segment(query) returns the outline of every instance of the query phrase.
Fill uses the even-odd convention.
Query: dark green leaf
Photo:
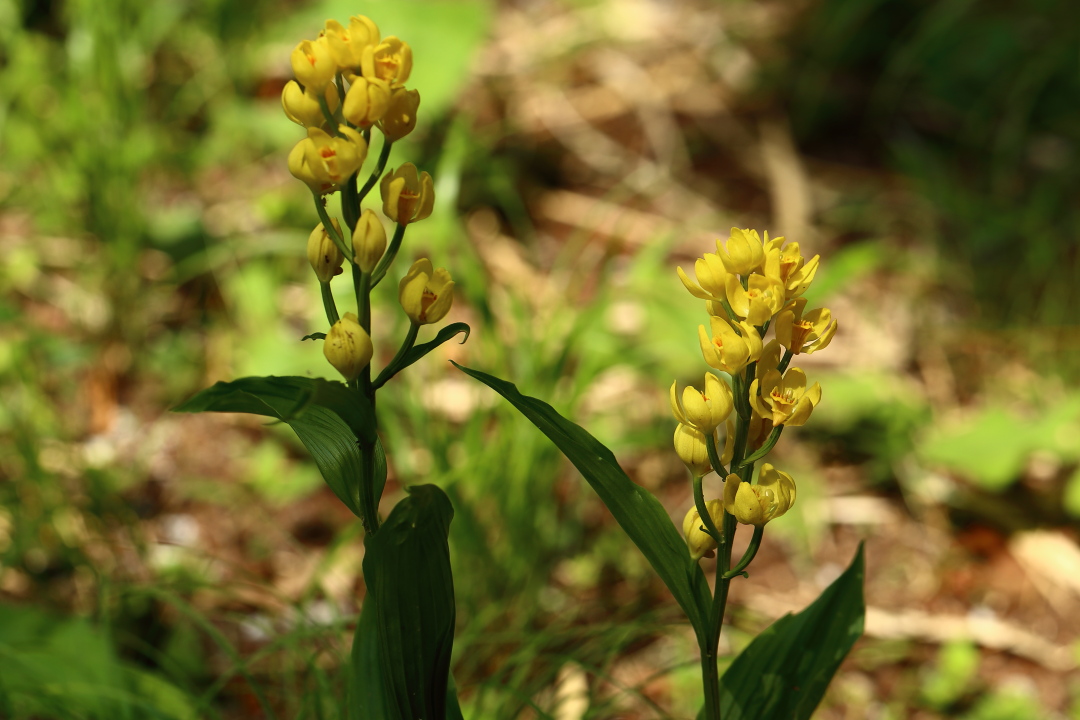
[[[273,417],[289,424],[313,457],[327,483],[338,497],[359,517],[359,481],[361,470],[361,456],[356,438],[376,439],[374,415],[370,405],[362,394],[338,382],[302,377],[251,377],[229,382],[220,382],[198,394],[173,410],[179,412],[241,412]],[[385,480],[385,458],[382,459],[383,483]],[[376,466],[379,470],[379,450],[377,445]]]
[[[848,569],[809,606],[798,614],[784,616],[759,635],[735,660],[721,678],[721,716],[726,720],[807,720],[813,713],[841,662],[863,632],[865,608],[863,599],[864,561],[863,549],[862,544]]]
[[[326,337],[326,333],[322,332],[316,332],[303,336],[300,341],[311,340],[324,340]]]
[[[460,343],[462,344],[467,340],[471,331],[467,323],[459,322],[444,327],[439,331],[434,339],[428,342],[412,347],[402,358],[388,366],[382,371],[372,385],[377,389],[387,382],[400,371],[413,364],[438,347],[461,333],[466,334]]]
[[[354,646],[354,685],[366,689],[369,700],[383,706],[373,705],[360,717],[385,718],[389,720],[438,720],[447,716],[448,681],[455,620],[455,603],[447,538],[454,511],[447,495],[435,485],[421,485],[408,488],[410,495],[397,504],[377,533],[367,538],[363,568],[367,592]],[[371,687],[375,674],[382,677],[383,696]],[[369,603],[374,603],[374,620],[364,617],[370,613]]]
[[[620,525],[649,561],[687,615],[699,635],[706,631],[711,598],[704,575],[697,565],[690,567],[689,554],[685,542],[659,501],[648,491],[634,483],[621,468],[611,451],[581,427],[565,419],[549,405],[537,399],[521,394],[513,384],[454,363],[458,368],[492,388],[506,399],[545,434],[570,460],[594,489]]]
[[[400,715],[393,715],[387,710],[386,685],[380,656],[377,612],[375,608],[376,601],[369,587],[367,595],[363,603],[352,646],[348,690],[348,716],[350,720],[367,720],[371,718],[382,718],[399,720]]]

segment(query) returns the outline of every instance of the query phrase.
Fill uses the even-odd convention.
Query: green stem
[[[751,465],[766,455],[772,450],[779,438],[785,426],[781,424],[773,428],[765,443],[759,449],[742,461],[738,467],[741,468],[747,465]]]
[[[342,214],[346,224],[349,228],[351,238],[355,233],[356,226],[360,215],[360,201],[357,192],[357,179],[358,173],[353,173],[350,177],[341,191],[341,196]]]
[[[365,531],[369,535],[375,535],[379,529],[380,523],[378,512],[379,499],[375,494],[374,478],[375,472],[375,443],[360,441],[361,461],[361,477],[362,481],[360,491],[361,518]]]
[[[318,93],[318,101],[324,117],[331,128],[333,135],[340,137],[345,137],[338,128],[339,124],[339,121],[331,111],[325,97],[325,93]]]
[[[321,295],[324,308],[329,325],[332,326],[340,319],[334,298],[332,294],[329,282],[320,282]]]
[[[385,275],[389,267],[394,260],[400,248],[407,225],[398,224],[396,227],[390,243],[387,250],[372,272],[371,277],[371,288],[375,288]]]
[[[715,525],[705,503],[702,486],[702,477],[695,475],[693,479],[693,489],[696,509],[705,530],[719,546],[724,540]]]
[[[782,374],[785,372],[794,354],[791,350],[786,350],[786,351],[782,359],[777,368],[778,371]]]
[[[704,716],[705,720],[721,720],[720,711],[720,689],[716,646],[711,649],[706,642],[700,645],[701,666],[705,699]]]
[[[410,327],[408,331],[407,335],[395,356],[391,361],[380,373],[372,385],[373,392],[378,390],[387,382],[399,371],[397,366],[411,349],[415,344],[420,325],[416,323],[410,323]]]
[[[336,73],[335,82],[339,99],[339,106],[343,106],[346,94],[344,86],[344,82],[342,74],[339,72]]]
[[[750,543],[743,556],[737,565],[722,575],[725,580],[729,580],[743,573],[745,569],[755,557],[759,548],[763,534],[764,525],[755,526]]]
[[[352,260],[353,256],[352,248],[346,245],[343,238],[327,213],[322,196],[313,193],[316,208],[322,224],[328,235],[334,243],[347,259]]]
[[[384,141],[374,170],[360,191],[358,197],[361,202],[380,178],[387,163],[393,143],[392,141],[386,140],[384,135]]]
[[[715,438],[715,431],[706,435],[706,445],[711,465],[716,473],[723,479],[727,476],[728,472],[721,460]]]

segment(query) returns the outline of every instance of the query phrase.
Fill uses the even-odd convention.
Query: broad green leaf
[[[464,720],[460,705],[458,698],[457,686],[452,673],[448,676],[447,699],[446,720]]]
[[[369,587],[368,594],[363,603],[352,646],[348,690],[348,716],[350,720],[366,720],[370,718],[398,718],[400,715],[392,715],[387,711],[386,686],[383,676],[384,667],[381,661],[379,647],[378,619],[375,607],[376,601]]]
[[[354,646],[354,684],[366,689],[372,702],[382,702],[382,712],[360,716],[398,720],[444,719],[447,715],[448,681],[455,620],[455,604],[448,543],[449,526],[453,516],[453,508],[446,494],[434,484],[409,487],[409,496],[397,504],[377,533],[367,538],[363,568],[367,592]],[[381,697],[371,686],[373,675],[381,675],[383,693]],[[367,605],[374,602],[374,614]],[[372,613],[374,620],[363,617]]]
[[[733,662],[721,679],[721,717],[725,720],[807,720],[813,713],[841,662],[863,632],[865,608],[863,599],[864,555],[862,544],[846,571],[809,606],[798,614],[784,616],[759,635]]]
[[[691,566],[685,542],[659,501],[648,491],[634,483],[622,470],[612,452],[581,427],[565,419],[549,405],[537,399],[521,394],[513,384],[455,363],[459,369],[492,388],[506,399],[551,440],[575,466],[600,497],[620,525],[649,561],[687,615],[699,636],[706,632],[711,598],[703,572],[697,565]]]
[[[413,347],[399,360],[386,367],[379,375],[373,384],[376,389],[382,386],[397,373],[418,361],[430,352],[459,334],[464,333],[466,337],[461,340],[462,345],[468,338],[471,331],[469,325],[459,321],[442,328],[433,340]]]
[[[356,438],[376,439],[374,415],[370,405],[363,395],[341,383],[307,377],[249,377],[230,382],[218,382],[173,410],[179,412],[241,412],[273,417],[289,424],[311,454],[327,483],[343,503],[359,516],[359,479],[361,475],[361,455]],[[385,457],[381,462],[381,475],[378,444],[376,454],[377,485],[381,491],[380,476],[385,483]]]

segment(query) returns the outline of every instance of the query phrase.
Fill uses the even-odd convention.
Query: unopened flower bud
[[[323,351],[326,358],[349,382],[356,379],[369,363],[373,354],[373,346],[369,335],[358,322],[357,316],[353,313],[347,313],[332,326],[324,341]]]
[[[702,557],[713,557],[717,544],[713,537],[705,531],[698,509],[693,505],[685,516],[683,524],[683,531],[691,557],[695,562]],[[722,521],[724,508],[721,500],[717,499],[705,502],[706,509],[715,527],[719,529]]]
[[[348,91],[342,108],[344,117],[350,122],[360,128],[367,128],[382,118],[389,107],[391,98],[390,87],[385,81],[375,78],[369,79],[361,77],[356,77]]]
[[[700,431],[686,424],[679,423],[674,434],[674,445],[676,453],[697,478],[705,475],[712,470],[707,448],[705,435]]]
[[[325,37],[321,37],[314,41],[302,40],[291,53],[290,60],[295,76],[305,89],[314,92],[322,92],[332,82],[337,71],[337,67],[334,61]]]
[[[282,106],[287,117],[292,121],[305,127],[322,127],[327,122],[319,101],[319,97],[312,89],[305,90],[293,79],[287,83],[282,94]],[[328,84],[323,94],[331,114],[337,109],[339,102],[337,89]]]
[[[365,209],[358,220],[352,239],[354,254],[354,262],[365,272],[370,274],[384,254],[387,244],[387,240],[384,227],[375,212],[370,209]]]
[[[322,223],[321,223],[310,233],[307,245],[307,256],[312,267],[320,282],[324,283],[329,282],[336,275],[344,260],[344,256],[332,239]],[[333,218],[331,222],[340,237],[341,231],[337,219]]]

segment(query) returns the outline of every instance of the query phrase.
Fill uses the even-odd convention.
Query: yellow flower
[[[805,353],[809,354],[828,346],[834,336],[838,326],[831,316],[831,311],[826,308],[821,308],[802,314],[808,301],[800,296],[791,301],[778,316],[775,327],[776,337],[780,344],[795,354]]]
[[[401,88],[395,88],[392,92],[388,107],[379,122],[378,126],[388,141],[396,141],[412,132],[416,125],[417,119],[417,113],[420,97],[418,91]]]
[[[359,323],[356,314],[347,313],[332,326],[324,341],[323,351],[326,359],[349,381],[355,380],[369,363],[373,354],[373,345],[368,334]]]
[[[762,242],[756,230],[748,229],[741,229],[732,227],[725,249],[717,239],[717,253],[720,257],[728,272],[741,275],[746,275],[761,266],[765,258]]]
[[[776,370],[767,371],[761,380],[754,379],[749,390],[751,406],[765,419],[771,420],[773,425],[801,426],[805,423],[822,397],[819,383],[807,388],[806,374],[800,368],[791,368],[783,376]]]
[[[443,268],[433,269],[431,261],[422,257],[414,263],[399,284],[399,302],[413,323],[420,325],[438,322],[446,315],[452,305],[454,284],[449,273]]]
[[[372,209],[365,209],[361,214],[353,233],[352,240],[354,252],[354,260],[363,272],[370,273],[375,268],[385,251],[387,244],[386,232],[381,222]]]
[[[770,241],[766,236],[764,274],[779,281],[785,288],[786,299],[790,299],[801,295],[810,285],[817,271],[820,257],[816,255],[808,261],[802,257],[799,244],[795,241],[784,246],[784,237],[777,237]]]
[[[365,50],[373,50],[379,43],[380,31],[373,21],[364,16],[351,16],[348,30],[335,20],[331,19],[326,21],[324,32],[332,58],[340,71],[361,67]]]
[[[773,339],[764,347],[758,360],[755,370],[756,379],[761,380],[768,371],[778,369],[781,359],[781,345],[777,340]]]
[[[291,66],[298,81],[306,89],[316,93],[324,91],[333,80],[337,71],[337,67],[331,55],[330,49],[325,37],[321,37],[314,41],[303,40],[294,49],[290,56]]]
[[[683,531],[692,560],[696,562],[702,557],[713,557],[718,543],[705,530],[696,506],[692,506],[684,518]],[[705,502],[706,509],[715,527],[719,530],[722,520],[724,510],[722,501],[717,499]]]
[[[776,470],[770,463],[764,463],[760,470],[757,484],[753,485],[741,481],[737,474],[729,474],[724,484],[724,505],[727,512],[735,517],[739,523],[760,526],[784,514],[794,505],[796,497],[796,485],[789,474]]]
[[[433,183],[431,177],[426,171],[418,174],[417,168],[411,163],[406,163],[394,171],[388,172],[382,179],[380,187],[384,214],[393,221],[403,225],[424,219],[430,215],[434,201]]]
[[[760,355],[762,348],[762,341],[756,329],[745,322],[738,324],[738,331],[726,320],[714,316],[710,318],[711,337],[703,325],[698,327],[699,341],[706,363],[716,369],[735,375],[750,362],[756,360]]]
[[[367,154],[367,144],[357,131],[342,124],[338,129],[345,137],[331,136],[321,129],[314,127],[308,127],[308,137],[297,144],[290,153],[288,163],[291,174],[308,184],[315,193],[323,194],[337,190],[362,164]]]
[[[727,281],[727,298],[730,306],[736,315],[747,320],[750,325],[761,326],[784,307],[785,297],[783,286],[778,281],[759,274],[753,274],[748,277],[747,289],[743,288],[738,278],[729,274]]]
[[[307,245],[307,257],[320,282],[324,283],[329,282],[338,272],[344,260],[344,256],[332,239],[322,223],[321,223],[310,233]],[[340,236],[341,231],[340,226],[336,218],[330,220]]]
[[[677,382],[673,382],[670,391],[670,403],[673,414],[680,423],[688,425],[706,434],[713,433],[719,425],[723,423],[731,413],[733,408],[733,401],[730,387],[711,372],[707,372],[705,376],[704,391],[699,391],[691,386],[684,388],[680,403],[677,391]]]
[[[704,435],[701,431],[679,422],[674,433],[674,446],[676,453],[695,477],[704,476],[712,470]]]
[[[680,279],[688,291],[696,298],[712,301],[718,301],[726,296],[726,282],[729,274],[718,254],[706,253],[703,257],[695,260],[695,274],[699,285],[692,282],[681,267],[676,268]],[[721,313],[710,313],[718,315]]]
[[[287,117],[293,122],[306,127],[323,127],[326,123],[326,119],[318,100],[318,95],[310,90],[305,90],[293,79],[287,83],[282,93],[282,106]],[[335,87],[327,85],[323,93],[331,114],[335,111],[339,104],[338,94]]]
[[[360,128],[365,128],[369,127],[381,119],[388,109],[391,97],[389,85],[384,81],[377,79],[369,79],[362,77],[356,77],[347,92],[342,109],[345,119]]]
[[[382,79],[394,86],[403,85],[408,79],[411,73],[412,65],[412,51],[408,44],[403,42],[394,36],[389,36],[372,49],[365,51],[362,63],[362,72],[365,77]]]

